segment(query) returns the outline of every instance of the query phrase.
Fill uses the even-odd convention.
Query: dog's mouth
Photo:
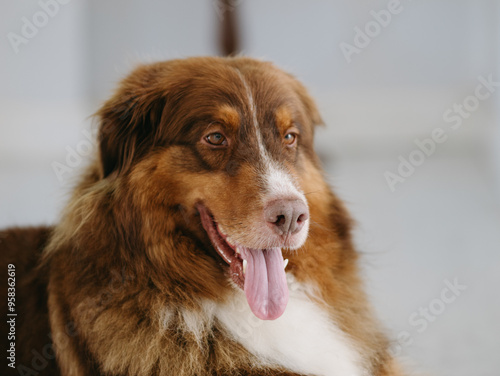
[[[282,251],[279,247],[264,249],[253,249],[239,244],[228,237],[209,210],[202,204],[197,205],[203,227],[207,233],[214,247],[229,268],[229,273],[234,283],[244,290],[249,305],[253,313],[259,318],[265,320],[274,320],[282,315],[288,302],[288,289],[285,272],[287,260],[283,260]]]

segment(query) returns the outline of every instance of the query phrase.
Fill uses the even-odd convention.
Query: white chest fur
[[[218,319],[232,337],[250,352],[258,357],[266,365],[278,365],[298,373],[329,376],[367,376],[366,372],[361,365],[359,353],[354,349],[350,340],[335,324],[321,308],[309,298],[312,289],[308,286],[295,282],[292,275],[287,273],[290,291],[290,298],[286,311],[279,319],[272,321],[263,321],[255,317],[249,308],[243,292],[237,290],[233,299],[224,304],[216,304],[207,302],[204,308],[204,314]],[[196,332],[203,329],[195,325],[191,326],[186,322],[192,331]],[[193,318],[185,311],[184,319],[193,322]]]

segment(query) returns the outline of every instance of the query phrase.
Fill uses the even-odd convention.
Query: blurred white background
[[[355,234],[370,295],[379,316],[394,340],[393,350],[408,364],[409,369],[433,375],[466,376],[499,376],[500,367],[500,185],[500,86],[480,84],[486,80],[500,81],[500,4],[493,0],[409,0],[367,1],[234,0],[232,4],[240,26],[243,54],[276,62],[302,80],[319,103],[327,128],[317,130],[317,145],[331,184],[347,204],[357,222]],[[75,177],[88,160],[90,117],[101,101],[108,97],[119,79],[139,62],[199,55],[218,55],[217,33],[225,14],[219,11],[216,0],[135,1],[127,0],[59,0],[57,8],[52,0],[0,1],[0,226],[55,223]],[[432,133],[443,132],[446,141],[429,146]],[[464,285],[464,290],[441,293],[450,284]],[[427,144],[429,156],[418,150],[416,140]],[[403,176],[387,182],[388,172]],[[346,57],[345,48],[355,52]]]

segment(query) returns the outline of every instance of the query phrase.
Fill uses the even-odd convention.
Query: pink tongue
[[[288,303],[288,288],[283,263],[282,253],[280,248],[274,248],[262,250],[258,250],[241,247],[240,251],[247,264],[245,276],[244,289],[248,303],[253,313],[259,318],[265,320],[272,320],[276,319],[282,315]]]

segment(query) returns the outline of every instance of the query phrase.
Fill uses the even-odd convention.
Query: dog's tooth
[[[247,260],[243,260],[243,274],[247,273],[246,272],[247,264]]]
[[[286,269],[287,266],[289,261],[290,260],[286,259],[284,261],[284,267],[283,265],[284,269]]]

